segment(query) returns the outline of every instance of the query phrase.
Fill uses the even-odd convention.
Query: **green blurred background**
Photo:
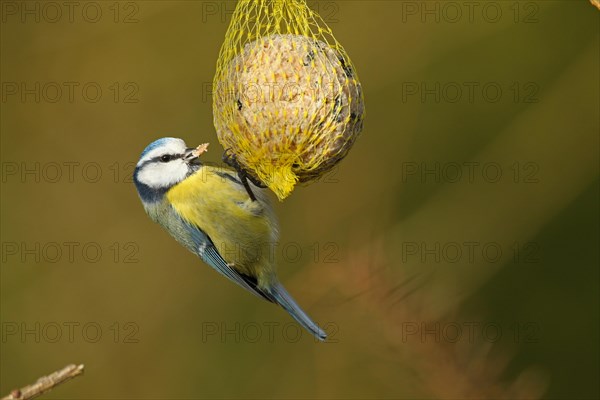
[[[599,11],[586,1],[419,2],[415,1],[311,1],[351,56],[363,84],[367,110],[364,133],[340,167],[318,183],[298,188],[286,202],[277,204],[283,234],[277,255],[281,279],[308,313],[330,330],[331,341],[322,345],[297,330],[283,310],[256,299],[220,277],[146,218],[130,178],[132,166],[147,143],[161,136],[183,137],[189,144],[213,143],[205,159],[217,162],[222,154],[212,124],[210,86],[218,53],[235,3],[190,1],[82,2],[2,2],[1,47],[1,167],[1,395],[70,363],[85,363],[85,375],[53,391],[47,398],[90,399],[307,398],[599,398],[598,287]]]

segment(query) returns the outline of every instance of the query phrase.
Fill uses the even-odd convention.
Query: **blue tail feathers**
[[[300,307],[286,290],[280,283],[276,283],[270,290],[270,294],[272,295],[274,301],[286,310],[297,322],[321,341],[325,341],[328,335],[314,322],[308,316]]]

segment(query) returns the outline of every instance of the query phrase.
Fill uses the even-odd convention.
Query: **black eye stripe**
[[[170,161],[183,158],[183,154],[162,154],[164,155],[154,157],[148,161],[151,162],[163,162],[162,159],[165,155],[170,157],[169,161]]]
[[[148,161],[145,161],[136,168],[138,169],[142,169],[145,165],[158,162],[160,163],[164,163],[161,160],[162,154],[161,156],[157,156],[147,160]],[[174,155],[170,155],[171,157],[171,161],[175,159],[179,159],[183,157],[185,155],[181,154],[176,154]]]

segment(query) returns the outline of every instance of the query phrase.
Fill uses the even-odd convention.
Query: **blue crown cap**
[[[167,137],[156,140],[148,145],[143,151],[141,155],[141,157],[143,157],[148,153],[153,150],[162,146],[171,141],[177,141],[182,139],[179,139],[170,137]]]

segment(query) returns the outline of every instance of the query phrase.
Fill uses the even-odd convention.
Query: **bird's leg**
[[[224,153],[222,158],[224,163],[236,170],[241,182],[246,190],[249,196],[252,201],[256,201],[256,198],[249,184],[248,179],[256,186],[262,188],[266,188],[266,185],[265,185],[246,171],[240,164],[235,155],[230,152],[230,149],[226,149]]]
[[[256,186],[260,188],[268,188],[265,184],[251,174],[247,172],[247,170],[240,164],[235,155],[230,153],[230,149],[227,149],[224,153],[223,157],[223,161],[228,165],[235,169],[239,173],[237,174],[242,174]]]
[[[238,174],[244,187],[246,190],[250,198],[253,202],[257,200],[252,190],[249,185],[247,177],[248,176],[244,173],[240,173],[242,172],[238,171]]]

